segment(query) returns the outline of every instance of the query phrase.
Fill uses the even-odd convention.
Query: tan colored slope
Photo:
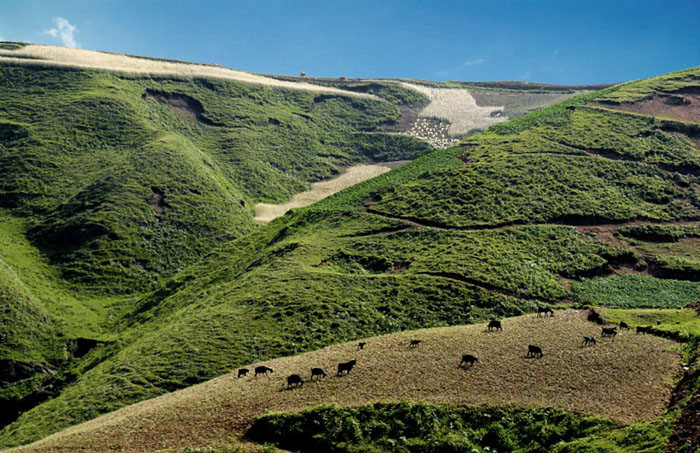
[[[196,77],[222,79],[283,88],[339,94],[351,96],[379,99],[371,95],[353,92],[301,82],[282,81],[254,74],[218,66],[190,63],[183,63],[135,57],[124,55],[88,50],[54,46],[30,44],[16,50],[0,49],[0,63],[7,62],[18,64],[63,67],[105,71],[150,76],[173,76],[187,78],[192,78]]]
[[[296,194],[288,202],[279,204],[257,203],[254,208],[255,220],[264,224],[268,223],[276,218],[283,216],[286,212],[293,208],[308,206],[316,202],[355,184],[380,175],[409,162],[410,161],[394,161],[374,164],[364,164],[356,165],[346,169],[337,176],[328,180],[312,183],[310,190]]]
[[[358,352],[355,341],[300,355],[264,362],[276,370],[272,377],[242,378],[229,374],[193,387],[134,405],[58,433],[17,451],[143,451],[190,446],[219,446],[235,442],[255,418],[267,411],[296,411],[306,407],[333,402],[343,405],[356,405],[379,400],[409,399],[463,405],[497,405],[552,406],[567,410],[605,416],[627,423],[651,420],[663,412],[670,396],[672,375],[678,370],[680,358],[674,343],[657,337],[624,332],[613,340],[602,340],[594,347],[581,347],[582,335],[599,335],[600,327],[585,320],[581,311],[558,311],[554,318],[543,319],[530,315],[503,320],[503,332],[486,332],[483,324],[406,332],[368,339],[366,349]],[[306,382],[301,389],[286,390],[285,377],[292,373],[301,373],[307,380],[311,366],[322,366],[330,375],[324,382]],[[337,377],[332,374],[337,362],[357,358],[357,367],[347,376]],[[481,361],[466,371],[457,367],[463,353],[475,353]],[[539,345],[545,350],[543,359],[525,358],[528,343]],[[417,349],[407,349],[408,341],[414,338],[424,341]]]

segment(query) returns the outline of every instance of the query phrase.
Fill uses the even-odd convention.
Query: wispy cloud
[[[488,59],[482,58],[477,58],[465,61],[458,66],[435,72],[439,76],[446,76],[453,73],[458,72],[463,69],[469,67],[480,65],[486,63]]]
[[[465,67],[473,66],[482,64],[486,62],[487,60],[483,58],[476,58],[478,59],[471,60],[464,62],[462,66]]]
[[[55,27],[45,31],[44,33],[60,40],[64,46],[74,48],[79,46],[75,39],[75,35],[79,30],[66,19],[61,17],[56,17],[54,20],[56,26]]]

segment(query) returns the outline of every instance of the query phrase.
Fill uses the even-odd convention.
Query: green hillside
[[[700,219],[699,151],[700,123],[622,111],[606,100],[642,89],[670,93],[700,76],[699,67],[659,79],[675,82],[639,81],[576,97],[464,139],[457,147],[431,152],[424,143],[381,131],[399,118],[404,106],[427,101],[415,92],[390,84],[370,87],[378,99],[289,90],[220,80],[156,79],[99,72],[5,65],[0,67],[4,89],[0,94],[0,187],[3,208],[0,259],[1,326],[28,326],[1,338],[0,349],[10,360],[51,367],[3,382],[0,395],[24,412],[0,431],[0,446],[19,445],[126,405],[213,378],[239,365],[297,353],[357,338],[415,328],[463,324],[531,312],[538,304],[599,303],[600,279],[620,272],[667,278],[665,284],[680,295],[673,306],[694,302],[696,291],[686,281],[697,280],[698,235],[691,234]],[[416,158],[413,162],[259,227],[252,221],[252,207],[257,201],[279,202],[350,163]],[[684,228],[689,230],[659,241],[639,226],[645,222],[657,228]],[[42,388],[44,402],[20,400]]]

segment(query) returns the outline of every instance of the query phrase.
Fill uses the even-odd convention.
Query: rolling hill
[[[342,344],[295,356],[263,362],[275,372],[266,376],[237,378],[235,371],[205,383],[137,404],[64,431],[17,451],[99,450],[104,451],[153,451],[165,446],[177,451],[188,446],[222,448],[246,433],[257,418],[269,411],[297,412],[303,408],[332,403],[346,408],[377,401],[420,400],[428,403],[515,408],[553,408],[613,421],[612,425],[649,422],[662,414],[670,393],[669,379],[678,369],[679,357],[672,341],[626,332],[614,340],[603,340],[594,347],[581,346],[582,335],[596,335],[601,328],[586,321],[585,311],[556,311],[554,318],[527,315],[504,320],[502,332],[486,331],[486,324],[418,330],[365,339],[366,347],[359,351],[356,342]],[[348,375],[336,376],[336,364],[354,357],[358,363]],[[540,344],[545,352],[541,359],[526,359],[527,343]],[[285,377],[299,372],[307,382],[297,388],[287,386]],[[480,361],[472,366],[458,367],[463,353],[477,354]],[[329,375],[324,379],[309,381],[309,369],[321,366]],[[407,347],[411,339],[423,340],[417,348]],[[314,451],[311,445],[301,443],[303,451]],[[272,439],[255,434],[256,426],[251,435],[262,440]]]
[[[662,308],[681,307],[697,299],[700,196],[698,181],[700,121],[694,114],[699,68],[573,95],[583,88],[491,86],[413,81],[298,79],[244,79],[206,72],[223,68],[109,55],[110,65],[81,66],[74,53],[58,59],[23,44],[6,43],[0,59],[0,73],[6,90],[0,93],[0,190],[2,194],[0,260],[2,399],[11,408],[0,433],[2,447],[23,444],[121,407],[211,379],[241,365],[304,352],[355,339],[410,329],[466,324],[531,312],[539,304],[589,304],[645,308],[613,297],[627,287],[660,287],[674,298]],[[455,146],[439,149],[409,136],[431,99],[403,84],[469,91],[483,115],[517,116],[555,100],[563,101],[463,138]],[[279,202],[354,163],[416,159],[376,178],[364,181],[306,208],[293,210],[262,228],[252,218],[256,202]],[[126,71],[114,66],[125,59],[155,61],[158,70]],[[164,63],[186,66],[180,74]]]

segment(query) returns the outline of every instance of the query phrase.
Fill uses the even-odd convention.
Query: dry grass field
[[[282,88],[323,92],[354,96],[374,98],[370,95],[301,82],[282,81],[250,73],[235,70],[215,65],[195,64],[135,57],[120,54],[54,46],[29,44],[17,50],[0,49],[0,63],[9,62],[16,64],[74,68],[114,72],[128,74],[150,76],[172,76],[180,78],[208,78],[223,79]]]
[[[363,181],[387,172],[408,162],[409,161],[396,161],[373,164],[352,166],[344,171],[339,175],[329,180],[312,183],[310,190],[296,194],[287,203],[275,204],[259,203],[255,205],[254,209],[256,221],[265,224],[283,215],[292,208],[304,207],[329,196],[341,190]]]
[[[496,116],[498,112],[502,111],[504,107],[492,106],[482,107],[478,106],[474,98],[467,89],[459,89],[437,88],[403,82],[399,85],[418,91],[429,98],[430,102],[419,114],[419,118],[430,118],[449,121],[450,125],[446,133],[453,138],[465,135],[476,130],[482,130],[495,123],[506,121],[507,117],[500,115]]]
[[[343,405],[358,405],[379,400],[390,401],[404,398],[460,405],[492,405],[560,408],[569,411],[608,417],[623,423],[649,421],[663,412],[669,400],[673,376],[679,369],[680,356],[674,343],[657,337],[624,332],[613,340],[600,338],[600,327],[585,320],[583,311],[556,311],[554,318],[538,318],[534,315],[504,319],[502,332],[487,332],[483,324],[406,332],[367,339],[365,350],[357,350],[356,341],[300,355],[264,362],[276,371],[269,377],[249,377],[237,379],[235,374],[228,374],[202,384],[128,407],[58,433],[16,451],[148,451],[189,446],[218,446],[235,443],[255,418],[267,411],[297,411],[310,406],[333,402]],[[310,367],[323,367],[330,376],[319,382],[307,382],[300,388],[287,390],[285,377],[297,372],[308,380]],[[335,377],[336,363],[357,358],[357,365],[348,376]],[[469,369],[457,368],[461,355],[466,353],[476,354],[480,361]],[[545,353],[542,359],[526,359],[527,344],[540,345]],[[583,335],[595,335],[598,339],[597,346],[581,346]],[[418,348],[408,349],[408,343],[413,338],[423,340]]]

